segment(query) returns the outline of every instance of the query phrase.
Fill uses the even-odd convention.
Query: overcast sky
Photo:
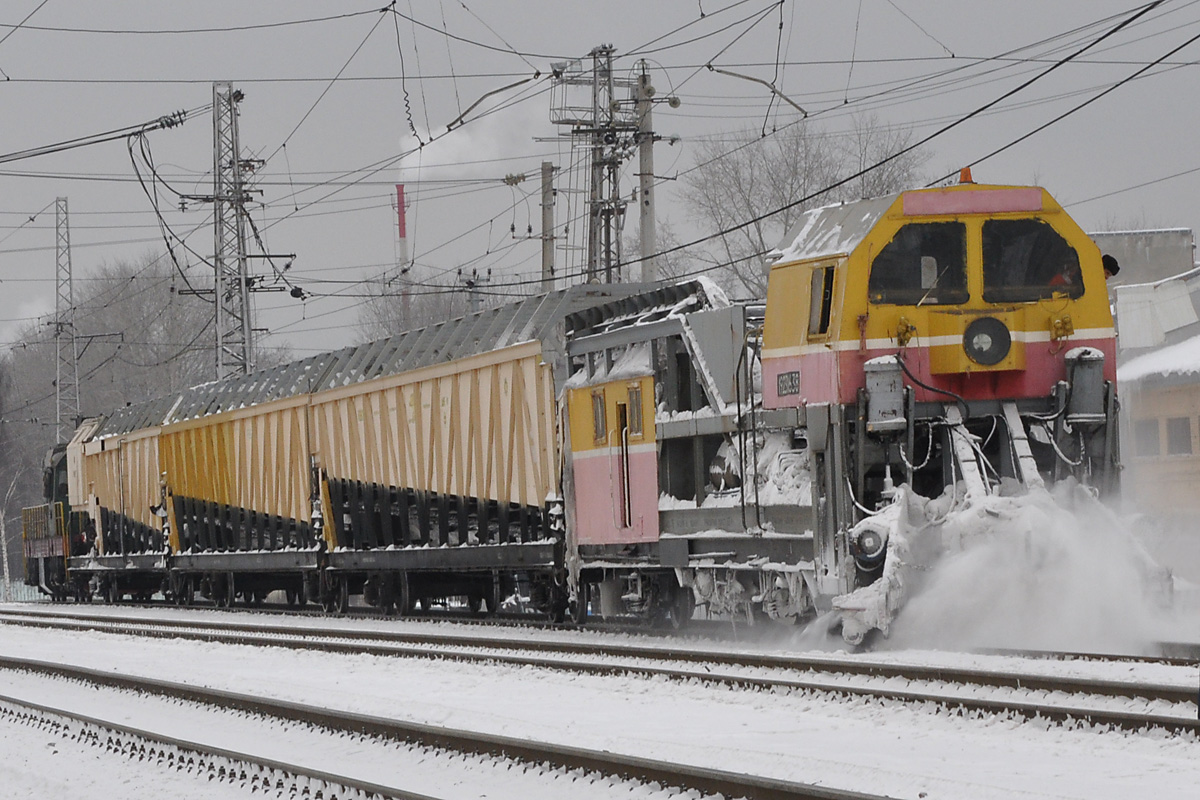
[[[270,253],[296,253],[289,277],[312,296],[303,303],[282,292],[256,295],[256,324],[271,331],[267,344],[290,344],[298,357],[354,342],[364,283],[396,275],[398,252],[393,183],[408,185],[410,253],[436,284],[451,286],[458,267],[492,270],[493,292],[515,291],[540,270],[540,242],[523,237],[528,225],[540,232],[537,168],[546,159],[562,168],[556,225],[581,231],[571,148],[551,122],[550,64],[610,42],[624,75],[644,56],[660,95],[677,94],[680,108],[655,107],[655,129],[680,143],[658,145],[659,215],[687,238],[707,234],[688,219],[673,178],[693,166],[695,138],[788,125],[799,116],[760,85],[703,69],[708,64],[770,81],[810,113],[810,124],[835,135],[846,132],[854,114],[874,114],[882,125],[908,126],[918,139],[1005,94],[1105,33],[1142,7],[1117,0],[1042,0],[978,3],[944,0],[677,0],[586,2],[538,0],[401,0],[391,13],[369,3],[304,0],[214,0],[187,4],[118,0],[5,0],[0,9],[0,155],[132,126],[174,111],[207,107],[215,80],[230,80],[245,94],[239,123],[243,154],[264,159],[254,217]],[[977,182],[1043,184],[1088,229],[1199,226],[1200,151],[1195,145],[1199,41],[1083,109],[973,168]],[[137,182],[124,139],[57,154],[0,163],[0,277],[7,301],[0,313],[0,342],[10,343],[19,327],[54,309],[54,198],[69,197],[74,273],[81,282],[99,265],[156,255],[164,248],[153,205]],[[928,143],[927,179],[936,178],[1012,142],[1200,35],[1200,2],[1168,0],[1134,23],[1000,104]],[[171,188],[188,195],[211,193],[212,122],[205,110],[177,128],[146,134],[156,168]],[[181,212],[170,189],[162,189],[160,207],[166,222],[202,257],[212,253],[210,207],[195,203]],[[452,133],[446,127],[481,96],[541,72],[542,77],[484,99]],[[577,251],[557,254],[559,270],[579,265]],[[186,255],[190,275],[206,269],[197,257]],[[530,178],[513,187],[502,178],[523,172]],[[637,160],[624,170],[631,189]]]

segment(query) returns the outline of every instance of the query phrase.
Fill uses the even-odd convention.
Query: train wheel
[[[393,587],[393,604],[397,615],[402,616],[410,615],[413,610],[413,601],[409,577],[406,572],[399,572],[396,577]]]
[[[299,606],[302,595],[302,590],[289,588],[285,590],[286,603],[289,608],[295,608]]]
[[[675,589],[663,616],[662,621],[665,626],[673,630],[679,630],[685,627],[693,617],[695,610],[695,601],[693,591],[685,586]]]
[[[105,592],[105,598],[107,603],[114,605],[119,603],[122,598],[122,594],[120,591],[119,586],[116,580],[112,580],[106,585]]]
[[[195,594],[195,585],[191,576],[183,578],[182,584],[182,594],[181,601],[183,605],[190,606],[194,604]]]
[[[392,616],[395,612],[395,597],[394,582],[392,576],[387,574],[380,575],[380,581],[378,593],[378,605],[382,616],[387,617]]]
[[[482,593],[477,592],[473,592],[467,595],[467,604],[471,613],[475,615],[479,615],[484,607],[484,598]]]
[[[588,614],[588,608],[590,600],[590,584],[580,581],[577,596],[571,603],[569,609],[571,621],[577,625],[581,625],[585,624]]]
[[[343,615],[347,613],[349,606],[349,582],[345,577],[338,582],[336,597],[336,614]]]
[[[235,596],[235,589],[232,576],[226,575],[213,577],[213,598],[218,608],[227,608],[232,606]]]
[[[327,582],[323,589],[321,602],[323,610],[327,613],[345,614],[349,606],[349,591],[348,582],[345,577],[332,575],[327,577]]]
[[[336,596],[339,580],[327,573],[322,573],[319,599],[322,610],[326,613],[333,613],[336,608]]]

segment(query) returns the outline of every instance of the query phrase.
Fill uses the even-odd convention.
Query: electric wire
[[[365,10],[334,15],[276,22],[238,25],[224,25],[220,27],[204,28],[150,29],[109,29],[57,26],[24,25],[24,29],[43,32],[100,35],[131,35],[135,36],[174,35],[183,35],[253,31],[321,23],[351,18],[378,13],[378,7]],[[0,28],[20,28],[23,24],[13,25],[0,23]]]

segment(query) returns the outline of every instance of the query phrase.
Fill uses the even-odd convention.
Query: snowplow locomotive
[[[65,472],[70,496],[29,517],[66,517],[96,536],[91,552],[55,555],[66,565],[44,589],[56,596],[163,596],[177,601],[260,602],[270,591],[344,611],[352,599],[401,614],[440,603],[490,611],[519,609],[576,619],[629,618],[682,626],[698,606],[733,617],[806,619],[822,609],[841,609],[848,640],[888,626],[903,598],[901,570],[925,558],[900,545],[903,497],[943,498],[943,505],[1073,477],[1106,494],[1117,482],[1114,334],[1098,249],[1043,188],[963,184],[818,209],[805,213],[772,259],[766,304],[732,304],[707,280],[665,285],[578,286],[386,339],[189,390],[84,422],[54,468]]]
[[[851,617],[867,612],[866,629],[884,625],[898,599],[863,593],[889,609],[865,607],[849,593],[875,582],[886,572],[888,527],[873,519],[901,481],[921,496],[935,498],[949,490],[951,504],[1005,492],[1027,491],[1070,476],[1107,496],[1115,491],[1119,477],[1114,332],[1100,250],[1043,188],[961,184],[820,209],[806,215],[788,236],[771,269],[762,355],[764,408],[803,407],[812,461],[818,589]]]

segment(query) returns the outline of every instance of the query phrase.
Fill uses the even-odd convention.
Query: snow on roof
[[[1200,336],[1196,336],[1173,345],[1168,346],[1132,359],[1118,368],[1117,375],[1119,382],[1134,382],[1150,376],[1189,375],[1200,375]]]
[[[1087,235],[1092,238],[1104,236],[1117,236],[1146,235],[1164,233],[1178,233],[1191,234],[1193,229],[1185,227],[1172,227],[1169,228],[1137,229],[1089,232]]]
[[[819,257],[850,253],[857,247],[896,200],[898,193],[883,197],[822,207],[805,212],[782,240],[779,250],[771,254],[784,262],[796,261]]]

